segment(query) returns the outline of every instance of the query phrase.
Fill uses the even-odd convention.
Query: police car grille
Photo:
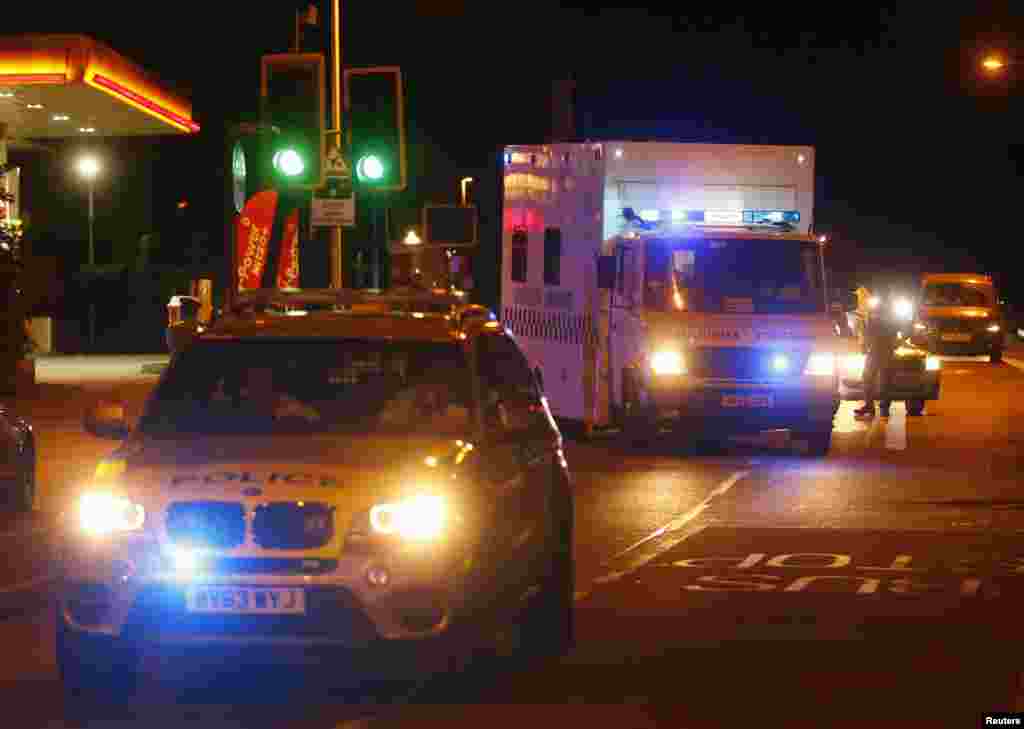
[[[689,374],[698,377],[759,381],[784,379],[801,374],[806,366],[807,353],[763,348],[741,347],[706,347],[694,349],[687,353],[686,363]],[[783,369],[777,369],[774,365],[774,360],[779,355],[785,356],[788,365]]]
[[[239,503],[214,501],[190,501],[173,503],[167,509],[166,524],[168,535],[173,542],[203,547],[230,548],[243,545],[245,535],[245,515],[243,506]]]
[[[259,505],[254,512],[252,526],[254,541],[261,547],[268,549],[314,549],[326,545],[334,535],[334,509],[326,504],[306,502],[276,502]]]

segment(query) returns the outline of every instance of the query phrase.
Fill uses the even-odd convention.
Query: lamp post
[[[471,177],[463,177],[460,182],[461,190],[461,203],[463,207],[467,206],[468,202],[468,198],[467,191],[468,185],[472,184],[475,180]]]
[[[88,262],[90,266],[95,266],[94,233],[94,181],[100,170],[100,165],[97,158],[89,154],[80,158],[77,163],[77,172],[87,181],[88,193]],[[89,343],[92,348],[95,343],[95,322],[96,318],[95,303],[91,292],[89,298]]]

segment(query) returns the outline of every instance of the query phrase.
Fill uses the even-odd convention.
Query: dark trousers
[[[882,384],[888,375],[894,354],[892,348],[874,347],[867,354],[863,375],[864,399],[867,405],[873,407],[875,401],[880,398]],[[883,401],[882,407],[888,405],[887,401]]]

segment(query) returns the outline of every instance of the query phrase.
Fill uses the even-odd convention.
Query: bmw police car
[[[282,655],[288,647],[426,651],[514,634],[516,645],[561,650],[572,640],[572,497],[560,435],[532,372],[514,341],[492,317],[452,296],[306,292],[243,293],[233,310],[175,354],[130,433],[120,403],[107,403],[86,417],[90,432],[125,440],[97,469],[64,516],[56,650],[63,680],[72,696],[90,695],[138,677],[140,654],[167,646],[262,646]]]

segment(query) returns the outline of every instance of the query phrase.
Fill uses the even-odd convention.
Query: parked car
[[[27,420],[17,415],[4,404],[0,402],[0,500],[4,506],[21,511],[30,511],[33,507],[35,495],[36,455],[34,436],[32,428]]]

